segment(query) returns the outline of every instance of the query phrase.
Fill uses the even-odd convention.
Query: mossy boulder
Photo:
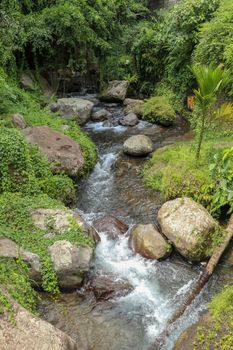
[[[174,200],[166,202],[160,209],[158,213],[158,221],[163,233],[174,245],[180,254],[189,260],[194,261],[201,261],[207,259],[211,254],[211,245],[218,229],[218,224],[203,206],[188,198],[178,198]]]
[[[174,124],[176,120],[176,115],[175,111],[170,102],[169,99],[164,96],[154,96],[149,99],[144,103],[143,108],[143,119],[150,121],[152,123],[159,124],[163,126],[170,126]]]

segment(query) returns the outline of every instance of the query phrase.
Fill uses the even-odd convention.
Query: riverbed
[[[44,295],[40,307],[40,312],[45,319],[70,335],[76,341],[80,350],[144,350],[153,349],[153,343],[164,329],[168,320],[181,303],[185,295],[199,276],[203,266],[190,264],[174,252],[166,261],[151,261],[134,254],[128,247],[128,232],[117,240],[111,240],[105,233],[101,233],[101,242],[97,245],[91,273],[111,274],[116,280],[120,278],[127,280],[134,288],[129,294],[106,301],[96,303],[91,299],[81,296],[76,292],[64,294],[55,302]],[[130,226],[139,223],[156,223],[156,217],[163,200],[159,194],[145,187],[142,177],[142,171],[147,158],[135,158],[123,155],[122,148],[124,142],[130,135],[141,134],[149,136],[153,142],[154,149],[191,138],[187,124],[181,120],[176,126],[168,128],[162,128],[143,121],[134,127],[126,127],[118,125],[118,121],[123,115],[123,109],[121,105],[111,104],[99,105],[107,110],[113,115],[112,122],[90,122],[83,127],[96,144],[98,149],[98,161],[94,169],[87,178],[78,183],[76,210],[90,223],[107,214],[111,214],[125,222]],[[182,317],[167,339],[162,349],[171,350],[178,335],[192,323],[196,321],[201,313],[205,312],[207,302],[223,283],[229,279],[227,268],[220,268],[203,291]]]

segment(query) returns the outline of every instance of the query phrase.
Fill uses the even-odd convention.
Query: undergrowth
[[[14,241],[21,247],[26,250],[36,254],[40,257],[42,264],[42,286],[45,291],[57,294],[58,290],[57,278],[53,268],[52,262],[48,253],[47,248],[58,240],[67,240],[76,244],[85,246],[93,244],[92,240],[84,234],[78,224],[72,221],[70,225],[65,232],[59,234],[49,238],[44,237],[46,233],[52,232],[49,226],[47,230],[42,230],[36,227],[31,217],[31,213],[33,209],[42,208],[61,208],[66,210],[62,203],[54,200],[45,195],[43,195],[32,197],[23,197],[16,193],[5,193],[0,196],[0,236],[6,237]]]

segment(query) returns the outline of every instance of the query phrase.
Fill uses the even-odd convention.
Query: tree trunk
[[[162,334],[157,338],[152,348],[151,349],[155,350],[159,350],[163,345],[167,336],[169,336],[173,324],[183,315],[187,308],[193,301],[201,291],[210,278],[214,271],[221,257],[231,240],[233,236],[233,215],[231,215],[226,231],[226,234],[221,244],[217,247],[215,249],[209,261],[198,280],[192,289],[189,293],[184,301],[177,311],[175,312],[168,322],[166,328]]]
[[[205,126],[205,110],[203,109],[202,113],[201,128],[199,132],[198,139],[197,149],[196,154],[196,160],[199,160],[200,156],[200,153],[203,139]]]

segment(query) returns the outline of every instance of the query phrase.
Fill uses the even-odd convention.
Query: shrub
[[[146,101],[143,107],[143,119],[145,119],[153,123],[161,124],[162,125],[167,126],[171,125],[175,122],[176,116],[175,112],[167,97],[163,96],[155,96],[150,98],[150,99]]]
[[[41,258],[42,266],[42,285],[45,291],[56,293],[58,292],[57,278],[53,269],[53,265],[48,253],[48,247],[58,240],[67,240],[76,244],[85,246],[93,244],[92,240],[84,234],[82,230],[76,222],[75,223],[71,222],[70,226],[67,231],[57,236],[50,238],[44,238],[44,234],[51,232],[51,228],[46,229],[48,231],[42,230],[35,226],[31,216],[31,210],[39,208],[59,208],[66,209],[61,202],[52,199],[45,195],[41,195],[32,197],[26,196],[22,196],[16,193],[5,193],[0,196],[0,236],[6,237],[13,240],[22,248],[36,254]]]
[[[192,143],[179,144],[158,149],[153,155],[152,159],[148,162],[144,169],[144,179],[147,185],[157,191],[161,192],[165,200],[183,196],[192,198],[206,207],[213,215],[218,216],[224,211],[233,212],[233,186],[232,155],[233,153],[232,148],[226,149],[233,142],[221,142],[221,140],[212,140],[203,144],[203,155],[199,163],[195,162],[195,151]]]

